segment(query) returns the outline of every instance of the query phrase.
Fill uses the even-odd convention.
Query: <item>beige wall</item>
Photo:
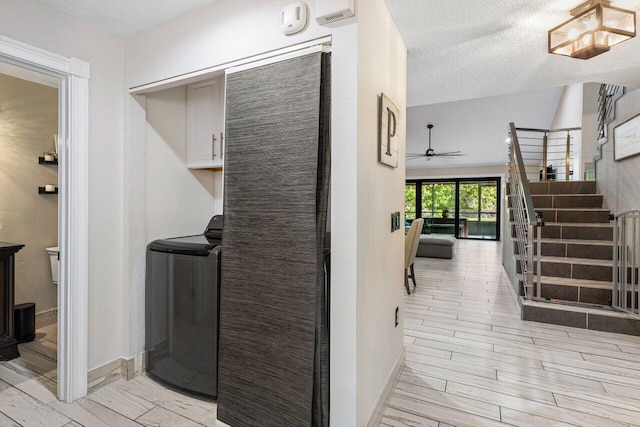
[[[57,287],[52,283],[49,258],[45,248],[57,245],[58,195],[38,195],[38,187],[47,184],[58,184],[57,166],[38,164],[38,157],[54,148],[53,135],[57,133],[58,117],[58,92],[55,88],[0,74],[0,225],[0,241],[26,244],[16,257],[15,303],[35,302],[37,312],[57,307]]]
[[[615,120],[608,125],[608,141],[601,146],[602,159],[596,162],[596,178],[599,192],[604,195],[605,206],[613,212],[629,209],[640,209],[640,155],[617,162],[613,161],[613,136],[614,128],[620,124],[640,113],[640,91],[636,90],[628,93],[619,99],[616,104],[615,115]]]
[[[403,353],[403,327],[402,318],[398,327],[394,326],[396,306],[403,313],[404,230],[390,231],[390,213],[404,211],[405,151],[406,138],[406,47],[387,9],[383,0],[372,0],[359,3],[358,48],[358,124],[357,183],[358,187],[357,308],[357,400],[356,423],[351,425],[362,426],[367,422],[396,364]],[[400,110],[399,140],[399,160],[397,169],[393,169],[378,162],[379,95],[386,94]]]

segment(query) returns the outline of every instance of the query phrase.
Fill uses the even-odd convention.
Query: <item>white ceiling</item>
[[[576,0],[384,0],[408,47],[408,106],[413,107],[407,111],[407,152],[420,152],[426,150],[426,123],[434,123],[433,140],[435,151],[463,150],[467,156],[451,160],[437,159],[429,162],[429,167],[459,166],[495,164],[502,154],[496,157],[496,152],[502,150],[506,126],[510,120],[531,127],[549,127],[563,86],[571,83],[594,82],[612,83],[640,88],[640,37],[621,43],[609,52],[586,61],[548,54],[547,31],[569,18],[569,10],[583,2]],[[50,5],[82,19],[97,27],[122,36],[133,34],[217,0],[40,0]],[[614,0],[614,5],[636,11],[640,10],[640,0]],[[413,160],[408,163],[408,169],[425,167],[425,161]],[[495,96],[533,91],[522,95],[501,97]],[[460,100],[474,100],[467,103],[450,102]]]
[[[569,19],[569,9],[581,4],[584,0],[385,0],[389,10],[408,47],[408,105],[413,106],[518,92],[590,81],[622,84],[626,86],[639,87],[640,81],[640,36],[616,46],[609,52],[585,61],[548,54],[547,30]],[[640,10],[640,0],[614,0],[612,5],[637,11]]]
[[[549,128],[552,124],[564,87],[559,87],[522,93],[414,107],[407,109],[407,153],[424,153],[428,146],[428,130],[426,125],[430,123],[434,125],[432,132],[432,148],[437,152],[461,151],[464,156],[452,158],[434,158],[429,161],[424,158],[407,161],[407,169],[413,169],[480,166],[506,164],[507,154],[507,146],[505,142],[509,122],[514,122],[516,126],[530,128]]]
[[[512,93],[590,81],[613,83],[634,87],[640,86],[640,37],[625,42],[606,53],[584,62],[547,53],[547,30],[569,18],[569,10],[584,1],[577,0],[384,0],[408,47],[408,105],[413,106]],[[97,27],[125,37],[217,0],[41,0],[41,1],[82,19]],[[638,11],[640,7],[640,0],[615,0],[613,5]]]
[[[219,0],[39,0],[49,5],[81,19],[102,30],[122,36],[127,36],[176,17],[207,4],[214,3]]]

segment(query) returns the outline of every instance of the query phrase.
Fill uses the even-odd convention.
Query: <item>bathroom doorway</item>
[[[14,256],[13,296],[15,309],[13,337],[17,340],[20,357],[1,363],[0,379],[5,380],[11,375],[38,382],[56,396],[57,392],[58,328],[58,196],[59,190],[58,181],[59,149],[58,145],[59,105],[59,79],[0,61],[0,152],[4,153],[0,158],[0,241],[24,245]]]
[[[53,397],[69,403],[87,394],[88,256],[88,124],[89,86],[90,64],[79,59],[66,57],[0,35],[0,62],[46,78],[51,78],[57,82],[58,128],[58,195],[47,190],[48,181],[44,183],[44,195],[58,197],[58,216],[57,221],[59,256],[59,264],[57,295],[57,330],[47,331],[47,345],[55,344],[57,362],[53,371],[41,377],[55,378]],[[18,388],[30,387],[29,380],[22,381],[10,372],[8,376],[14,378],[10,384]],[[33,371],[23,370],[19,372],[25,375],[33,382]],[[34,352],[33,359],[42,362],[42,358]],[[7,331],[13,334],[12,321]],[[12,318],[8,309],[6,319]],[[50,369],[51,365],[40,368]],[[41,166],[36,158],[36,166]]]

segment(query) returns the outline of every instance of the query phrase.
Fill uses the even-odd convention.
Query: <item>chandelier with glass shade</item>
[[[605,52],[609,51],[611,47],[636,36],[636,12],[612,6],[608,0],[589,0],[570,11],[572,18],[558,26],[548,31],[549,52],[581,59],[588,59]]]

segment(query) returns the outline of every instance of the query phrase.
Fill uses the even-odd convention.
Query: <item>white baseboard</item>
[[[509,277],[503,265],[502,271],[503,281],[504,279],[507,283],[507,287],[512,298],[518,310],[519,315],[522,317],[522,308],[520,299],[513,287]]]
[[[89,371],[87,375],[89,392],[122,378],[128,381],[134,378],[137,373],[135,369],[135,358],[128,358],[120,357]]]
[[[383,390],[377,401],[366,425],[368,427],[378,427],[382,419],[390,397],[397,384],[400,375],[405,364],[405,349],[403,345],[402,352],[398,358]]]

